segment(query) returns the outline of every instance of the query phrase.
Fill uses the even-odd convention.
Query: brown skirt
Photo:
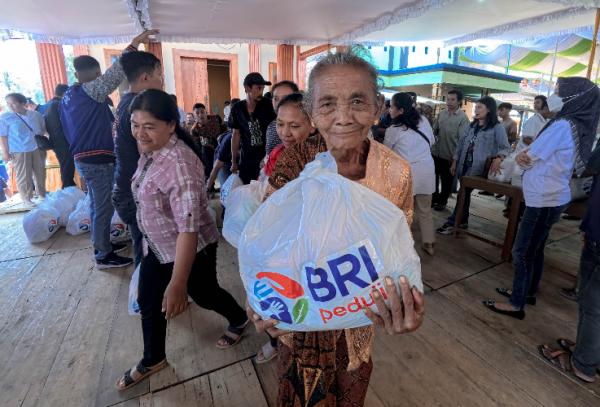
[[[335,344],[335,364],[331,366],[322,366],[324,360],[300,360],[294,357],[292,349],[280,342],[279,346],[278,369],[279,382],[278,407],[362,407],[364,403],[372,370],[373,364],[371,360],[367,363],[363,363],[356,369],[351,371],[347,370],[349,360],[345,334],[341,332]],[[318,332],[304,333],[308,343],[320,342],[318,337],[324,333]]]

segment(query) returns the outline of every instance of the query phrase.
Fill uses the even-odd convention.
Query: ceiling
[[[395,41],[443,41],[454,44],[485,38],[493,38],[509,40],[556,32],[558,27],[563,31],[576,30],[592,25],[594,17],[594,7],[600,7],[600,0],[381,0],[373,1],[351,0],[82,0],[0,0],[0,39],[15,35],[10,30],[21,32],[33,39],[66,44],[117,43],[128,39],[145,28],[157,28],[161,30],[160,40],[165,41],[234,43],[241,42],[304,44],[318,44],[323,43],[344,44],[353,42],[380,43]]]

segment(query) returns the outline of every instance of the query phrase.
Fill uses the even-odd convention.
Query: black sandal
[[[117,381],[116,386],[119,391],[123,391],[137,384],[147,377],[161,370],[167,366],[167,361],[165,358],[164,360],[151,367],[146,367],[141,364],[141,361],[135,366],[125,372],[121,378]],[[134,380],[131,375],[134,370],[138,372],[141,376]]]
[[[505,288],[496,288],[496,292],[501,295],[508,298],[511,298],[512,294],[512,290]],[[529,305],[536,305],[536,297],[535,297],[530,296],[526,297],[526,303]]]
[[[482,302],[484,306],[492,311],[500,314],[509,316],[517,319],[522,320],[525,318],[525,311],[523,310],[517,310],[509,311],[500,309],[496,307],[496,302],[493,300],[488,299],[483,301]]]
[[[216,344],[216,347],[223,350],[228,349],[236,345],[242,340],[244,331],[249,324],[250,320],[248,319],[244,324],[239,327],[228,326],[226,331],[219,339]],[[224,341],[227,345],[220,345],[218,341]],[[231,333],[237,336],[235,338],[228,335],[227,333]]]

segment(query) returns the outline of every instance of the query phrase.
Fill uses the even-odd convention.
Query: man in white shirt
[[[537,95],[534,100],[534,108],[536,113],[525,122],[522,128],[521,134],[521,138],[517,147],[518,152],[522,151],[527,146],[531,144],[546,124],[548,120],[552,115],[548,108],[547,99],[544,95]]]

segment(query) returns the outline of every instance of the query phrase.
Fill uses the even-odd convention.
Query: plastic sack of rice
[[[86,195],[86,197],[78,202],[76,208],[69,216],[66,228],[67,233],[71,235],[77,235],[92,231],[91,230],[90,200],[89,195]]]
[[[335,161],[329,153],[321,153],[313,163],[308,164],[298,179],[292,181],[269,197],[249,220],[240,238],[238,250],[241,275],[251,307],[265,319],[273,318],[279,321],[278,328],[299,331],[331,330],[360,327],[371,324],[360,307],[373,305],[372,290],[377,288],[387,300],[387,293],[382,278],[390,275],[396,282],[402,274],[407,277],[410,284],[422,292],[420,261],[404,213],[385,198],[361,185],[338,175]]]
[[[59,222],[60,215],[56,209],[49,205],[41,205],[41,206],[31,211],[24,216],[22,223],[25,234],[30,243],[38,243],[46,241],[56,233],[60,227]]]
[[[229,196],[229,202],[225,214],[222,233],[224,238],[233,246],[237,248],[240,237],[247,223],[251,217],[256,211],[261,204],[266,190],[267,180],[260,182],[252,180],[250,184],[241,186],[232,191]]]

